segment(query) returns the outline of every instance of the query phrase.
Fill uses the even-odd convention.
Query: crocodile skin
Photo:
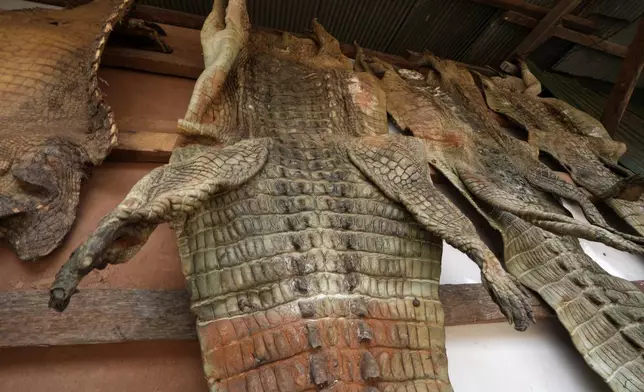
[[[85,166],[99,164],[116,142],[116,129],[110,108],[102,99],[96,73],[102,52],[109,33],[131,5],[131,0],[97,0],[90,4],[69,10],[46,10],[42,9],[7,11],[0,13],[0,142],[0,236],[11,244],[21,259],[30,260],[46,255],[58,246],[73,224],[78,197]]]
[[[441,248],[440,239],[425,231],[402,206],[393,203],[363,177],[339,146],[309,136],[273,138],[273,147],[263,170],[244,186],[210,199],[184,222],[175,224],[184,272],[192,299],[191,308],[198,318],[198,329],[208,382],[218,391],[257,390],[303,390],[330,387],[336,390],[357,390],[376,381],[383,391],[390,386],[418,385],[419,390],[450,390],[444,349],[443,310],[438,300]]]
[[[484,81],[484,88],[486,100],[490,108],[509,117],[528,131],[530,143],[553,157],[568,169],[574,181],[600,199],[604,201],[640,235],[644,235],[644,199],[642,195],[644,181],[641,175],[634,175],[618,165],[618,160],[627,149],[623,143],[612,140],[600,122],[589,115],[562,101],[552,98],[541,98],[536,95],[537,90],[521,89],[521,83],[514,82],[511,88],[506,80],[521,81],[517,78],[507,77]],[[521,70],[525,78],[534,78],[524,63]]]
[[[547,172],[534,157],[519,152],[523,142],[506,137],[489,115],[482,97],[468,71],[449,61],[443,61],[428,54],[422,62],[433,67],[427,80],[406,70],[400,72],[402,78],[390,68],[384,73],[382,82],[387,94],[388,109],[396,121],[406,125],[417,136],[432,141],[436,146],[430,162],[441,171],[502,235],[506,269],[523,284],[538,293],[555,311],[560,321],[570,333],[575,346],[590,366],[616,391],[641,391],[644,387],[644,329],[641,322],[644,312],[644,294],[632,283],[609,275],[584,253],[576,239],[570,236],[560,236],[539,227],[554,231],[552,225],[562,223],[546,222],[526,210],[538,206],[540,211],[563,215],[564,209],[543,191],[547,189],[560,196],[563,185],[544,187],[542,182],[527,178],[531,172],[522,168],[532,167],[532,172]],[[504,195],[485,182],[494,184],[523,203],[520,209],[510,208]],[[565,229],[578,237],[582,234],[568,225]],[[375,68],[383,68],[382,64],[375,64]],[[587,215],[593,210],[586,206]]]
[[[565,182],[547,167],[541,163],[528,144],[507,135],[491,120],[481,96],[471,75],[450,61],[445,61],[429,55],[421,60],[438,70],[428,79],[440,79],[440,82],[424,81],[420,76],[410,76],[412,71],[397,72],[389,65],[377,60],[370,66],[382,74],[380,82],[387,94],[387,110],[400,127],[409,129],[415,135],[429,141],[434,166],[440,166],[441,171],[449,171],[454,178],[458,177],[463,187],[487,204],[519,216],[546,230],[562,235],[572,235],[594,241],[602,242],[619,249],[636,253],[643,253],[644,249],[632,241],[641,242],[640,237],[618,232],[607,224],[594,206],[578,188]],[[574,219],[560,208],[553,209],[554,204],[549,193],[578,202],[593,225],[585,224]],[[464,109],[462,101],[477,102]]]
[[[174,150],[170,164],[154,170],[137,184],[121,204],[101,221],[97,229],[60,270],[51,289],[51,307],[64,310],[80,279],[92,269],[126,261],[139,249],[157,224],[168,220],[176,231],[183,269],[197,323],[206,377],[211,391],[304,391],[308,390],[365,391],[452,391],[447,372],[443,312],[438,296],[442,239],[469,255],[480,267],[486,288],[516,329],[525,329],[533,315],[526,296],[478,237],[473,224],[432,185],[423,140],[383,134],[387,126],[382,95],[372,74],[353,74],[339,56],[339,45],[316,25],[316,62],[300,57],[311,44],[286,37],[281,46],[261,51],[252,48],[253,38],[249,38],[245,1],[233,0],[223,19],[223,2],[217,1],[201,33],[206,69],[198,81],[187,114],[179,126],[190,136],[200,136],[201,142]],[[224,147],[212,146],[213,142],[224,142]]]

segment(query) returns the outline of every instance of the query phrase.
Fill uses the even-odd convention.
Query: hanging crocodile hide
[[[508,319],[522,331],[533,317],[527,297],[477,235],[474,225],[432,185],[423,140],[388,134],[383,93],[371,73],[355,73],[340,52],[338,42],[315,23],[315,44],[290,37],[250,36],[244,0],[230,0],[224,19],[223,1],[216,1],[201,33],[206,68],[196,84],[188,112],[179,127],[196,143],[173,151],[171,163],[153,171],[134,187],[124,201],[101,221],[92,236],[78,248],[58,274],[51,290],[51,306],[62,311],[81,278],[91,270],[127,260],[139,249],[157,224],[168,220],[175,229],[201,344],[205,372],[211,391],[254,390],[399,390],[452,391],[447,372],[442,308],[438,298],[442,238],[471,257],[481,268],[483,282]],[[225,148],[211,145],[222,141]]]
[[[486,100],[491,109],[507,116],[527,130],[529,134],[529,142],[539,149],[547,153],[568,169],[574,181],[594,195],[598,199],[604,201],[640,235],[644,235],[644,198],[642,194],[644,179],[639,175],[635,175],[618,164],[618,160],[627,149],[623,143],[612,140],[600,122],[587,114],[558,99],[537,97],[541,90],[539,82],[531,73],[524,62],[522,66],[522,79],[509,76],[504,78],[498,77],[484,81],[484,88]],[[526,88],[526,83],[530,84],[530,88]]]
[[[482,95],[469,72],[455,63],[427,55],[419,63],[433,67],[427,79],[408,70],[396,71],[389,66],[377,61],[367,65],[382,76],[382,85],[387,95],[388,110],[397,123],[433,145],[430,162],[477,208],[502,235],[504,246],[504,256],[508,270],[525,285],[538,293],[557,313],[559,319],[570,333],[574,344],[589,365],[616,391],[641,391],[644,387],[644,327],[641,321],[644,316],[644,294],[630,282],[609,275],[584,253],[574,235],[589,238],[602,230],[570,221],[562,207],[547,193],[590,204],[574,187],[560,180],[537,160],[526,143],[506,135],[489,115]],[[584,208],[587,215],[598,214],[589,204]],[[602,234],[597,239],[606,242],[607,237]],[[638,251],[628,245],[621,248]],[[565,235],[558,236],[544,229]]]
[[[0,239],[7,240],[22,260],[31,260],[48,254],[61,243],[74,221],[81,183],[85,166],[100,164],[116,141],[116,128],[110,108],[102,99],[96,74],[103,49],[110,31],[126,12],[131,4],[131,0],[97,0],[92,3],[69,10],[55,10],[35,9],[0,12],[0,146]]]

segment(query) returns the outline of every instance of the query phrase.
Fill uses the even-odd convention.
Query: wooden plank
[[[471,0],[471,1],[519,13],[539,20],[546,16],[550,10],[548,8],[525,2],[521,0]],[[562,19],[563,25],[567,28],[587,33],[591,33],[598,30],[599,26],[596,22],[573,15],[565,15]]]
[[[22,291],[0,292],[0,347],[18,347],[112,343],[147,340],[196,340],[195,319],[189,309],[189,295],[184,291],[162,291],[115,289],[82,289],[72,299],[67,310],[61,314],[48,308],[49,293],[45,291]],[[445,311],[445,322],[448,326],[469,324],[503,322],[504,318],[481,284],[465,284],[461,285],[441,285],[439,290]],[[553,317],[553,312],[534,297],[532,301],[536,319]]]
[[[644,65],[644,18],[639,24],[637,32],[631,43],[627,54],[623,61],[621,69],[614,86],[608,98],[605,109],[603,114],[602,121],[609,135],[613,135],[617,130],[622,117],[627,107]]]
[[[596,36],[583,34],[557,25],[553,30],[553,35],[560,38],[613,55],[624,58],[628,51],[628,47],[608,41]],[[503,20],[519,25],[530,28],[534,28],[538,23],[537,19],[511,11],[509,11],[503,14]]]
[[[548,12],[521,43],[517,47],[512,53],[510,57],[517,56],[523,58],[528,55],[552,36],[553,30],[565,15],[569,14],[582,0],[559,0],[555,6]]]
[[[131,17],[140,19],[151,22],[165,24],[193,29],[200,30],[206,18],[200,15],[199,15],[145,5],[135,4],[130,14]]]
[[[167,163],[174,148],[180,136],[176,134],[156,132],[142,132],[130,130],[119,130],[118,139],[118,144],[108,157],[108,161],[133,162],[146,162]]]
[[[105,50],[101,62],[102,66],[133,69],[160,74],[183,77],[193,79],[197,79],[203,70],[203,58],[200,40],[200,31],[167,25],[159,25],[166,31],[167,36],[163,37],[164,41],[173,49],[173,53],[162,53],[108,45]]]
[[[0,293],[0,300],[3,305],[0,309],[0,347],[41,346],[91,344],[147,340],[182,340],[195,338],[195,319],[189,311],[189,295],[183,291],[162,291],[102,289],[89,289],[80,291],[73,299],[67,311],[63,313],[58,313],[48,308],[48,291],[16,291]]]

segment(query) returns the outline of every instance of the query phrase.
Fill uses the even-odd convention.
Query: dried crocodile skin
[[[432,185],[423,140],[381,134],[385,125],[384,106],[376,100],[383,92],[370,93],[361,87],[364,80],[375,90],[377,81],[368,74],[356,76],[333,65],[319,68],[285,54],[256,53],[244,46],[248,29],[244,1],[230,1],[225,21],[221,21],[223,8],[217,1],[201,36],[207,68],[197,84],[183,127],[187,132],[200,130],[219,141],[251,138],[220,148],[202,143],[174,150],[171,163],[153,171],[134,187],[124,201],[101,221],[93,235],[77,249],[58,274],[51,290],[51,307],[63,310],[81,278],[93,269],[125,261],[142,245],[157,224],[169,220],[177,233],[183,269],[192,299],[191,309],[196,314],[206,376],[211,390],[301,391],[326,389],[339,391],[372,390],[451,391],[447,372],[442,309],[437,296],[442,238],[471,257],[481,267],[483,282],[516,329],[525,329],[533,314],[524,294],[478,237],[473,224]],[[327,40],[318,39],[322,56],[328,56]],[[213,115],[206,107],[233,114],[228,118]],[[239,90],[224,86],[232,76]],[[243,109],[245,116],[234,115]]]
[[[12,245],[21,259],[30,260],[48,254],[61,242],[73,223],[84,167],[88,164],[99,164],[116,142],[116,130],[110,109],[102,98],[96,75],[101,55],[108,36],[113,27],[123,16],[131,4],[131,0],[97,0],[92,3],[69,10],[47,10],[41,9],[0,12],[0,146],[0,236]]]
[[[484,181],[492,181],[524,200],[530,195],[530,203],[537,203],[546,211],[563,215],[563,209],[544,193],[537,191],[517,168],[532,166],[536,170],[538,163],[530,160],[529,156],[511,151],[524,143],[506,138],[487,114],[485,103],[468,71],[449,61],[443,61],[432,56],[423,58],[434,68],[426,82],[423,78],[412,80],[400,78],[390,67],[382,76],[387,96],[388,108],[395,119],[408,126],[410,130],[420,137],[430,139],[436,145],[431,161],[490,222],[502,235],[507,270],[526,286],[536,291],[556,312],[560,320],[570,333],[574,344],[587,362],[616,391],[641,391],[644,386],[644,362],[643,358],[644,332],[642,321],[644,314],[644,295],[632,283],[609,275],[584,253],[576,239],[568,236],[558,236],[538,227],[543,222],[523,220],[516,215],[526,211],[506,209],[501,202],[495,205],[485,194],[490,188],[476,189]],[[464,160],[471,159],[467,152],[474,152],[473,157],[484,162],[486,172],[473,183],[471,174],[460,168]],[[454,140],[458,141],[458,148],[453,148]]]
[[[537,97],[539,90],[533,87],[539,83],[524,63],[522,67],[523,78],[532,79],[532,89],[521,88],[521,80],[513,77],[499,78],[484,81],[485,98],[490,108],[509,117],[527,130],[529,134],[529,142],[541,150],[549,154],[567,168],[575,182],[609,205],[634,229],[641,235],[644,235],[644,198],[642,194],[644,181],[640,175],[634,175],[626,169],[619,166],[617,161],[627,148],[623,143],[612,140],[600,122],[587,114],[558,99]]]
[[[387,95],[387,110],[400,127],[409,129],[415,135],[431,142],[429,146],[433,165],[457,178],[467,190],[486,203],[501,210],[513,213],[543,229],[562,235],[572,235],[594,241],[598,241],[622,250],[642,254],[644,249],[630,240],[641,241],[639,237],[621,233],[609,227],[592,203],[578,188],[565,182],[546,166],[540,163],[534,150],[526,143],[506,135],[490,117],[481,96],[470,74],[454,63],[428,55],[423,60],[442,72],[430,75],[429,79],[440,79],[440,83],[409,75],[412,71],[398,73],[388,64],[375,59],[369,67],[382,75],[380,82]],[[579,203],[588,217],[596,226],[585,224],[574,219],[552,199],[550,193]],[[462,107],[465,100],[474,101],[480,100],[477,111],[473,104],[466,108]],[[446,94],[443,88],[449,83],[451,94]]]

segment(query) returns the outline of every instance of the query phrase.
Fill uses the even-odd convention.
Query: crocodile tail
[[[607,273],[583,252],[577,240],[570,237],[560,237],[540,229],[511,214],[498,212],[496,218],[502,228],[506,265],[511,274],[518,278],[524,285],[537,292],[555,311],[560,321],[571,335],[573,343],[584,359],[609,385],[615,391],[644,391],[644,294],[632,283]]]

